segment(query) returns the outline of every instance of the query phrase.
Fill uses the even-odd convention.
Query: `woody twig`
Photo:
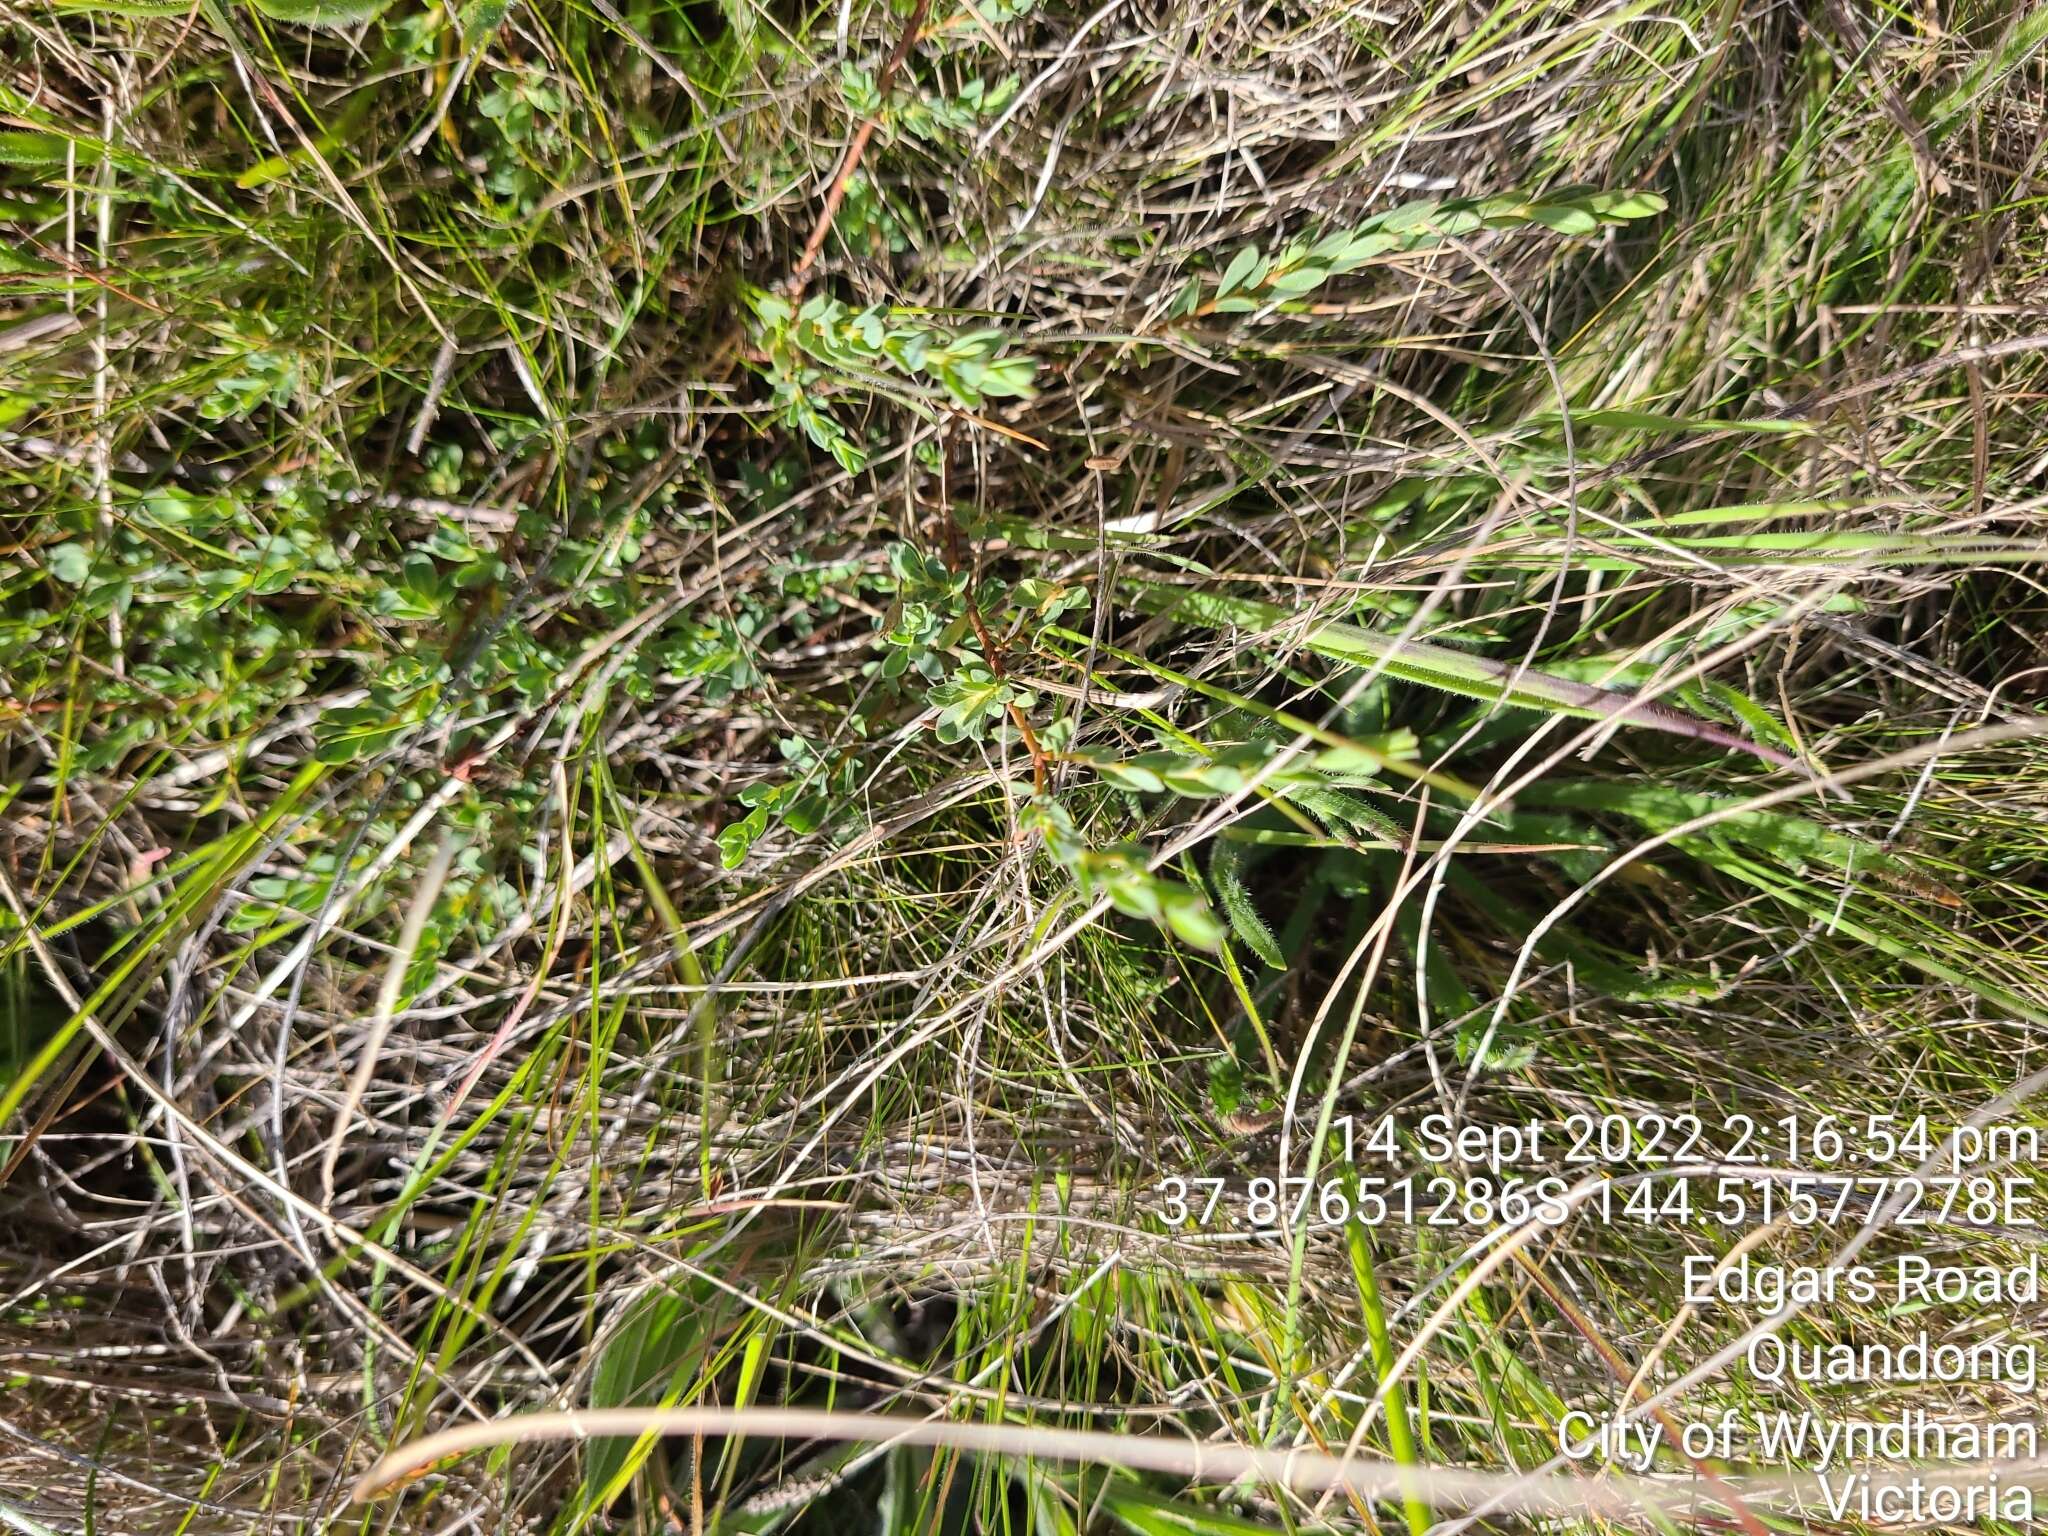
[[[917,0],[908,22],[877,77],[876,90],[882,104],[859,126],[840,161],[813,229],[785,285],[785,292],[792,298],[801,294],[819,257],[849,185],[870,140],[880,124],[890,88],[922,29],[931,0]]]

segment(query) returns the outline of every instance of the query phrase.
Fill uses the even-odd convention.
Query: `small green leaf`
[[[1167,788],[1178,794],[1191,798],[1213,798],[1235,793],[1243,787],[1246,775],[1235,765],[1196,758],[1183,758],[1162,773]]]
[[[382,750],[399,739],[413,722],[407,718],[394,718],[383,710],[370,705],[329,711],[315,726],[315,756],[318,761],[331,765],[345,765]]]
[[[68,585],[80,586],[88,579],[92,566],[92,555],[87,546],[74,542],[67,542],[48,549],[44,556],[46,568],[54,578]]]
[[[1218,298],[1227,296],[1243,284],[1259,264],[1261,252],[1255,247],[1248,246],[1239,250],[1225,269],[1218,286]]]
[[[1165,787],[1163,779],[1150,768],[1135,760],[1121,761],[1104,756],[1090,758],[1094,765],[1103,778],[1118,787],[1139,793],[1160,793]]]
[[[1016,691],[983,668],[969,665],[930,690],[929,702],[940,711],[934,729],[939,740],[948,745],[964,740],[981,740],[987,726],[1014,700],[1023,703]]]
[[[1378,227],[1392,234],[1404,234],[1420,229],[1431,222],[1438,212],[1440,204],[1432,200],[1419,200],[1402,204],[1380,216],[1377,221]]]
[[[1562,204],[1538,204],[1532,210],[1532,216],[1538,222],[1558,232],[1578,236],[1594,233],[1600,226],[1600,221],[1594,214],[1580,207]]]
[[[756,808],[744,819],[721,830],[716,840],[720,849],[722,866],[728,870],[736,868],[745,860],[754,844],[766,829],[768,817],[768,806],[764,804]]]
[[[494,38],[504,18],[509,0],[470,0],[459,13],[458,24],[465,48],[479,51]]]
[[[1233,933],[1270,969],[1285,970],[1285,962],[1272,931],[1256,908],[1235,869],[1220,861],[1214,872],[1220,898]]]
[[[247,0],[251,7],[274,20],[294,25],[339,29],[372,20],[384,7],[388,0]]]
[[[1598,193],[1587,200],[1591,208],[1604,219],[1625,221],[1651,217],[1666,211],[1668,200],[1658,193],[1647,191],[1634,191],[1621,193]]]
[[[1330,268],[1333,274],[1348,273],[1374,257],[1396,248],[1399,243],[1394,236],[1378,232],[1352,234],[1330,259]]]
[[[781,819],[795,834],[806,835],[815,831],[824,824],[830,812],[830,800],[825,794],[810,793],[799,796],[780,810]]]
[[[987,397],[1011,397],[1029,399],[1036,393],[1033,384],[1036,368],[1035,360],[1024,356],[1012,356],[993,361],[984,367],[980,381],[980,393]]]
[[[1277,275],[1271,279],[1269,286],[1273,292],[1285,295],[1294,295],[1311,291],[1326,282],[1330,274],[1328,269],[1320,266],[1303,265]]]
[[[1221,946],[1227,930],[1199,894],[1186,886],[1162,882],[1161,901],[1163,919],[1168,928],[1185,943],[1200,949],[1213,951]]]

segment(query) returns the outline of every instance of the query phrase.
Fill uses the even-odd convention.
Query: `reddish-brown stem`
[[[893,79],[907,57],[921,29],[929,9],[929,0],[917,0],[907,24],[877,77],[876,90],[885,105],[861,123],[843,155],[814,226],[784,288],[792,297],[801,293],[827,239],[837,213],[869,142],[879,125]]]
[[[1008,677],[1002,649],[988,629],[978,606],[975,572],[963,549],[963,535],[948,499],[942,491],[941,501],[947,564],[955,574],[966,573],[967,581],[963,595],[966,616],[980,643],[991,673],[1000,681]],[[1048,785],[1048,758],[1020,706],[1013,701],[1006,703],[1006,710],[1032,760],[1035,795],[1045,795]]]
[[[1027,719],[1019,705],[1012,700],[1006,706],[1008,713],[1032,759],[1034,790],[1034,795],[1043,796],[1048,790],[1048,760]]]

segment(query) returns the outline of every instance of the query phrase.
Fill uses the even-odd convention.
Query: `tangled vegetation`
[[[2027,5],[1503,0],[1349,5],[955,0],[805,7],[722,0],[11,0],[0,114],[0,1523],[17,1532],[556,1531],[1214,1536],[1528,1525],[1504,1480],[1332,1493],[1257,1453],[1354,1451],[1413,1470],[1567,1476],[1573,1528],[1791,1527],[1789,1513],[1660,1504],[1719,1474],[1667,1447],[1641,1479],[1556,1460],[1560,1420],[1587,1404],[1710,1416],[1766,1394],[1709,1361],[1758,1316],[1682,1306],[1681,1263],[1743,1234],[1584,1211],[1510,1243],[1505,1209],[1461,1230],[1364,1218],[1349,1129],[1444,1110],[1485,1125],[1580,1114],[1965,1119],[2037,1071],[2048,1012],[2048,542],[2048,11]],[[431,1431],[553,1410],[705,1409],[657,1434],[532,1433],[352,1500],[376,1459]],[[1318,1197],[1225,1234],[1176,1217],[1173,1181],[1251,1178],[1279,1157]],[[2004,1386],[1888,1387],[1928,1413],[1994,1419],[2035,1409]],[[1985,1223],[1915,1232],[1927,1252],[2023,1255],[2028,1233]],[[908,1440],[838,1440],[817,1409],[923,1419]],[[1754,1240],[1817,1263],[1846,1233],[1791,1223]],[[1959,1335],[2034,1338],[2042,1319],[2017,1307],[1956,1323]],[[1855,1390],[1819,1385],[1780,1401],[1840,1412]],[[1907,1320],[1852,1308],[1849,1331],[1889,1339]]]

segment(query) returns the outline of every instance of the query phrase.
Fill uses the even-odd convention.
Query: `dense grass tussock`
[[[1747,1235],[1701,1221],[1573,1218],[1518,1246],[1499,1224],[1170,1224],[1162,1180],[1342,1169],[1318,1123],[1450,1109],[1480,1124],[1601,1111],[1962,1119],[2038,1069],[2048,998],[2048,748],[2042,745],[2048,256],[2042,173],[2048,11],[1998,4],[1159,5],[920,0],[913,5],[35,0],[0,14],[0,1373],[0,1523],[25,1533],[383,1529],[1225,1533],[1457,1521],[1478,1496],[1329,1499],[1278,1474],[1076,1465],[1038,1435],[1092,1429],[1490,1472],[1546,1467],[1568,1408],[1639,1401],[1708,1361],[1761,1314],[1680,1310],[1679,1264]],[[518,1411],[625,1405],[863,1409],[1005,1431],[1001,1444],[850,1446],[800,1433],[539,1441],[441,1463],[397,1498],[351,1505],[350,1482],[409,1438]],[[1964,1420],[2021,1412],[2009,1386],[1898,1384],[1886,1401]],[[2017,1256],[2028,1234],[1982,1223],[1876,1236],[1882,1250]],[[1611,1478],[1575,1525],[1756,1518],[1645,1512],[1655,1490]],[[1686,1419],[1770,1397],[1739,1371],[1707,1370],[1673,1398]],[[1837,1308],[1789,1324],[1793,1337],[1892,1338],[1910,1320]],[[1816,1263],[1854,1230],[1791,1224],[1762,1251]],[[2016,1307],[1954,1326],[2029,1340],[2041,1320]],[[1841,1413],[1857,1395],[1815,1386],[1773,1400]]]

